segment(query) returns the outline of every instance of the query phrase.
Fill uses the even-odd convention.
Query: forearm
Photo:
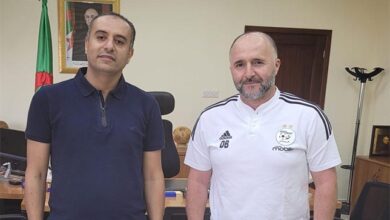
[[[198,183],[189,183],[187,191],[186,200],[186,209],[188,220],[203,220],[208,197],[208,187],[206,187]]]
[[[50,146],[49,144],[45,143],[38,142],[30,140],[27,140],[27,165],[25,183],[25,200],[26,208],[29,220],[42,220],[43,216],[45,200],[46,186],[46,178],[48,166]]]
[[[25,204],[28,217],[29,220],[42,220],[43,218],[45,200],[46,188],[46,176],[43,172],[43,174],[31,174],[28,169],[26,172],[25,191]]]
[[[336,174],[334,169],[330,169],[327,174],[321,178],[317,178],[317,181],[315,181],[316,188],[315,192],[314,205],[314,220],[332,220],[334,217],[337,201],[337,193]]]
[[[336,191],[335,189],[329,190],[322,190],[316,189],[315,195],[314,206],[314,220],[330,220],[334,218],[335,211],[336,207],[336,201],[337,203],[336,196]]]
[[[164,178],[162,174],[161,177],[151,180],[145,180],[145,193],[147,209],[148,217],[149,220],[162,220],[163,218],[165,206],[164,204],[165,202],[164,190],[165,192],[164,185]]]

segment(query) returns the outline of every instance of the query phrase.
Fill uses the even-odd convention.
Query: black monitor
[[[11,162],[12,170],[19,170],[24,171],[26,168],[26,150],[27,142],[25,136],[25,132],[17,130],[10,129],[0,128],[0,165],[1,165],[7,162]]]

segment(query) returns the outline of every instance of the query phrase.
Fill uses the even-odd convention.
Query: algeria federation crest
[[[293,126],[286,127],[288,126],[283,126],[283,128],[278,131],[276,135],[276,139],[279,144],[283,146],[287,146],[290,145],[294,143],[296,138],[295,131],[289,128]]]

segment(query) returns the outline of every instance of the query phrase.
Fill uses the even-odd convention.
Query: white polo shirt
[[[308,189],[309,177],[309,171],[321,171],[335,166],[341,163],[339,154],[330,123],[325,115],[319,107],[293,95],[277,90],[274,96],[255,110],[243,103],[238,94],[209,107],[203,111],[195,125],[185,158],[185,164],[198,170],[205,171],[212,170],[209,202],[213,220],[258,220],[279,219],[288,220],[309,219]]]

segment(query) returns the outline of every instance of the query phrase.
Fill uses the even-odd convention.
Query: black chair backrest
[[[170,121],[163,119],[163,123],[165,139],[165,146],[161,153],[162,157],[162,167],[165,178],[170,178],[177,175],[180,170],[180,160],[175,144],[173,140],[172,131],[173,133],[172,124]],[[160,111],[162,115],[170,114],[174,109],[174,104],[175,104],[173,95],[167,92],[147,92],[154,96],[158,103],[160,107]]]
[[[352,211],[350,216],[350,220],[390,220],[390,184],[379,182],[367,182],[364,186],[362,191],[358,198],[355,206]]]
[[[27,142],[25,137],[25,133],[24,131],[2,128],[0,128],[0,165],[6,162],[11,162],[12,169],[15,169],[24,171],[26,168],[26,150]]]

